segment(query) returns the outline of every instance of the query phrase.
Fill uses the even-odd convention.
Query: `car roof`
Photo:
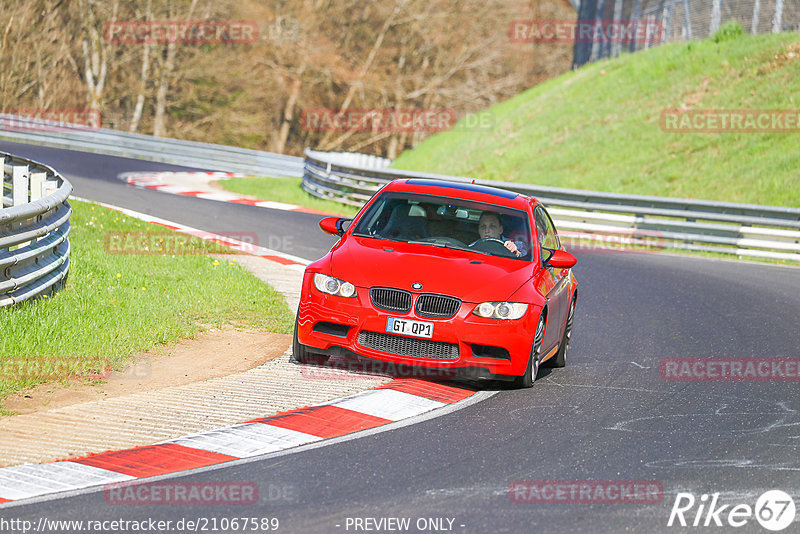
[[[431,194],[489,203],[521,209],[526,209],[534,199],[525,195],[503,189],[466,182],[459,182],[429,179],[412,178],[394,180],[385,186],[384,191],[401,191],[414,193]]]

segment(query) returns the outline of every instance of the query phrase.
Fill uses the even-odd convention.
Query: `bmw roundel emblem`
[[[421,290],[422,288],[423,287],[421,283],[417,282],[416,282],[411,285],[412,289],[417,290]]]

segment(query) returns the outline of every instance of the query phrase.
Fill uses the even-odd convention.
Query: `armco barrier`
[[[249,149],[130,133],[116,130],[64,123],[56,123],[38,118],[30,118],[0,113],[0,139],[65,149],[160,162],[214,171],[234,172],[275,177],[302,177],[303,158]]]
[[[477,184],[499,187],[535,197],[546,204],[560,231],[565,234],[602,243],[607,241],[609,236],[623,236],[631,247],[637,246],[693,250],[783,260],[800,261],[800,208],[790,208],[609,193],[505,182],[475,180]],[[357,160],[358,155],[320,152],[306,149],[302,187],[312,195],[356,206],[363,205],[382,185],[394,179],[407,177],[472,182],[469,178],[400,170],[387,168],[390,161],[380,158]]]
[[[0,164],[3,170],[2,189],[2,204],[0,208],[0,307],[21,302],[38,295],[51,292],[61,285],[68,274],[70,246],[68,237],[70,229],[69,218],[72,212],[68,199],[73,187],[51,167],[0,152]]]

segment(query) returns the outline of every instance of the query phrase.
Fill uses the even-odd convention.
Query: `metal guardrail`
[[[303,162],[302,158],[249,149],[130,133],[116,130],[64,123],[58,123],[38,118],[30,118],[0,113],[0,139],[65,149],[160,162],[208,170],[282,177],[286,176],[297,177],[302,176]]]
[[[800,209],[709,201],[609,193],[494,181],[474,180],[476,184],[498,187],[535,197],[546,204],[559,229],[568,249],[571,244],[580,246],[588,240],[610,248],[672,248],[784,260],[800,261]],[[353,155],[320,152],[306,149],[302,188],[315,196],[354,206],[361,206],[384,184],[394,179],[407,177],[467,182],[474,182],[470,178],[400,170],[387,168],[389,161],[384,159],[367,160],[361,164],[353,164]]]
[[[0,152],[0,165],[2,169],[2,202],[0,206],[0,307],[18,303],[39,295],[50,293],[62,285],[68,274],[70,259],[70,245],[68,237],[70,230],[69,218],[72,212],[68,199],[73,186],[51,167]]]

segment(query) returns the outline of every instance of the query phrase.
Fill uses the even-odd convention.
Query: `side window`
[[[546,259],[550,253],[543,249],[555,250],[560,249],[560,243],[553,223],[546,211],[542,206],[537,206],[535,212],[535,221],[540,250],[540,256]]]

